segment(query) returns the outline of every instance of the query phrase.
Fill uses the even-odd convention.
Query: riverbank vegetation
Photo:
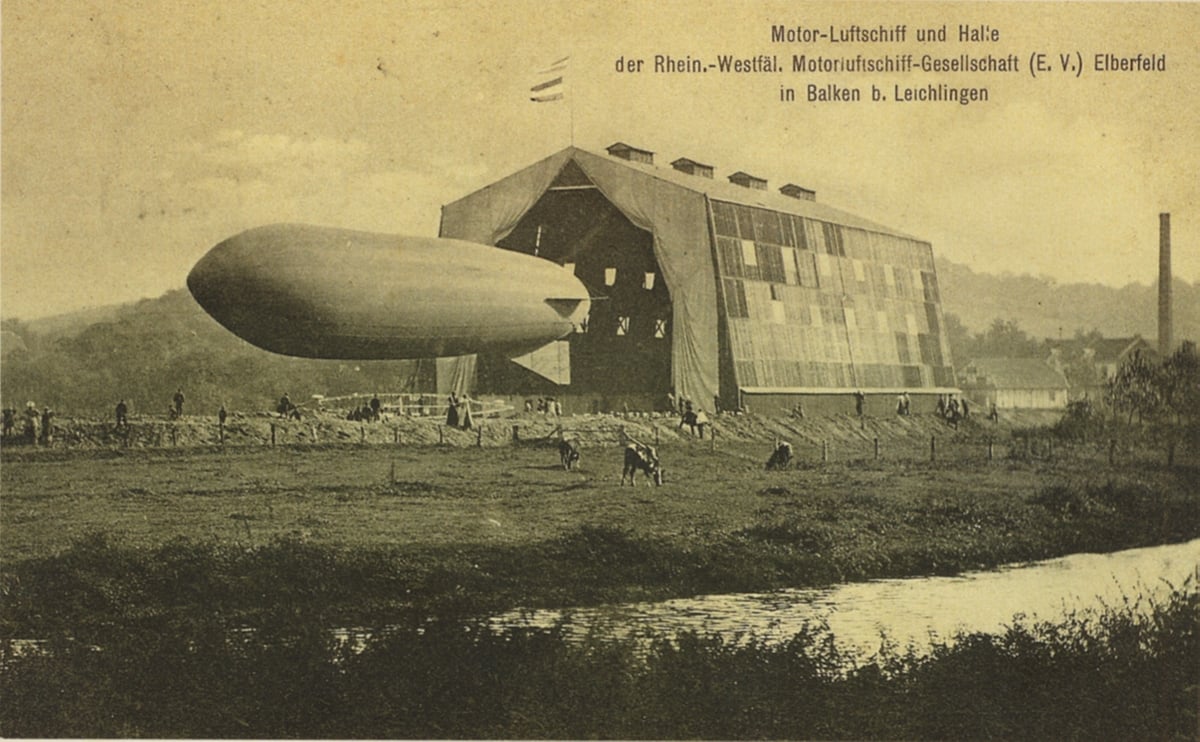
[[[1153,606],[1138,598],[1096,613],[1074,614],[1052,624],[1017,620],[1001,635],[960,635],[924,654],[887,646],[867,661],[842,655],[823,626],[811,626],[780,645],[683,634],[647,645],[609,637],[566,641],[561,628],[496,630],[453,619],[394,625],[355,645],[341,640],[317,622],[291,614],[284,605],[255,631],[230,632],[207,616],[178,620],[144,632],[113,624],[85,638],[59,635],[0,663],[0,733],[16,737],[361,738],[571,738],[1138,739],[1193,739],[1197,728],[1195,694],[1200,682],[1200,601],[1191,582]]]

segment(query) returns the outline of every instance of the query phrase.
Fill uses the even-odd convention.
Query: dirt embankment
[[[696,438],[698,434],[680,424],[677,416],[655,413],[627,413],[623,415],[574,415],[561,417],[527,413],[509,417],[479,419],[472,430],[447,427],[441,419],[429,417],[386,416],[378,422],[349,421],[338,414],[319,412],[298,420],[287,420],[268,413],[233,413],[222,428],[213,417],[185,416],[175,421],[160,417],[135,418],[123,427],[95,419],[62,417],[55,420],[52,448],[146,448],[318,444],[498,446],[556,440],[561,436],[589,445],[621,443],[631,439],[646,443],[662,443]],[[982,436],[1007,437],[1013,429],[1054,423],[1059,415],[1051,412],[1006,412],[996,424],[983,419],[972,419],[955,428],[933,415],[862,417],[842,415],[803,418],[730,414],[717,416],[703,433],[706,440],[716,436],[717,441],[758,442],[787,440],[795,444],[850,443],[869,442],[873,439],[919,444],[933,437],[960,438]],[[18,437],[3,442],[14,447],[25,442]]]

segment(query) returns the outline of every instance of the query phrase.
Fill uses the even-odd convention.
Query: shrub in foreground
[[[827,630],[817,625],[778,645],[685,634],[651,642],[593,637],[570,642],[559,628],[492,630],[449,620],[380,630],[358,648],[325,628],[281,613],[257,631],[230,631],[201,623],[155,634],[115,628],[100,646],[65,639],[4,659],[0,669],[0,735],[27,737],[587,738],[828,738],[1191,739],[1197,728],[1195,694],[1200,682],[1200,604],[1194,584],[1147,608],[1138,601],[1049,623],[1017,622],[1002,635],[962,635],[923,656],[886,647],[867,661],[839,653]]]

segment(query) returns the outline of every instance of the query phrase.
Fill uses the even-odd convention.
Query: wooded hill
[[[4,327],[23,339],[28,349],[5,353],[0,369],[0,393],[5,407],[22,407],[28,401],[77,414],[111,414],[119,399],[125,399],[132,414],[165,414],[177,389],[185,392],[185,413],[215,414],[222,402],[232,411],[269,411],[285,392],[295,404],[304,404],[314,394],[336,395],[358,393],[419,391],[418,373],[432,378],[432,362],[353,362],[298,359],[265,352],[232,335],[208,316],[184,288],[122,307],[108,320],[84,325],[80,330],[40,333],[30,328],[40,322],[4,321]]]
[[[1014,320],[1021,329],[1038,338],[1071,338],[1077,330],[1098,330],[1104,337],[1128,337],[1139,334],[1153,343],[1157,338],[1157,286],[1132,283],[1120,288],[1081,283],[1059,283],[1049,278],[978,273],[966,266],[946,260],[936,260],[944,311],[956,315],[970,331],[985,331],[995,319]],[[1174,317],[1174,335],[1176,340],[1200,338],[1200,285],[1176,279],[1172,284]]]

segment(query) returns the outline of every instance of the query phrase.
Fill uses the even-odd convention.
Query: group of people
[[[370,422],[379,422],[382,418],[382,403],[376,393],[369,401],[365,402],[360,406],[353,408],[348,414],[346,419],[353,421]]]
[[[710,423],[709,419],[705,411],[701,408],[696,408],[690,400],[684,400],[679,427],[689,427],[693,435],[697,435],[703,440],[706,428]]]
[[[539,397],[536,403],[536,409],[533,401],[527,399],[524,405],[524,409],[527,413],[535,411],[540,414],[562,416],[562,407],[560,402],[557,398],[547,397],[543,398]]]
[[[948,423],[956,429],[960,420],[965,419],[969,416],[969,405],[966,398],[959,399],[958,397],[950,395],[939,395],[937,402],[936,412],[941,417],[945,418]]]
[[[54,427],[52,421],[55,414],[47,405],[39,412],[36,404],[32,401],[28,401],[24,410],[19,413],[15,408],[5,408],[2,412],[3,426],[2,430],[3,438],[11,440],[17,437],[16,429],[19,420],[21,424],[20,438],[33,445],[50,445],[54,438]]]
[[[464,392],[460,397],[457,393],[451,393],[448,398],[446,423],[447,427],[460,427],[465,430],[473,429],[473,414],[471,408],[471,400],[468,394]]]

